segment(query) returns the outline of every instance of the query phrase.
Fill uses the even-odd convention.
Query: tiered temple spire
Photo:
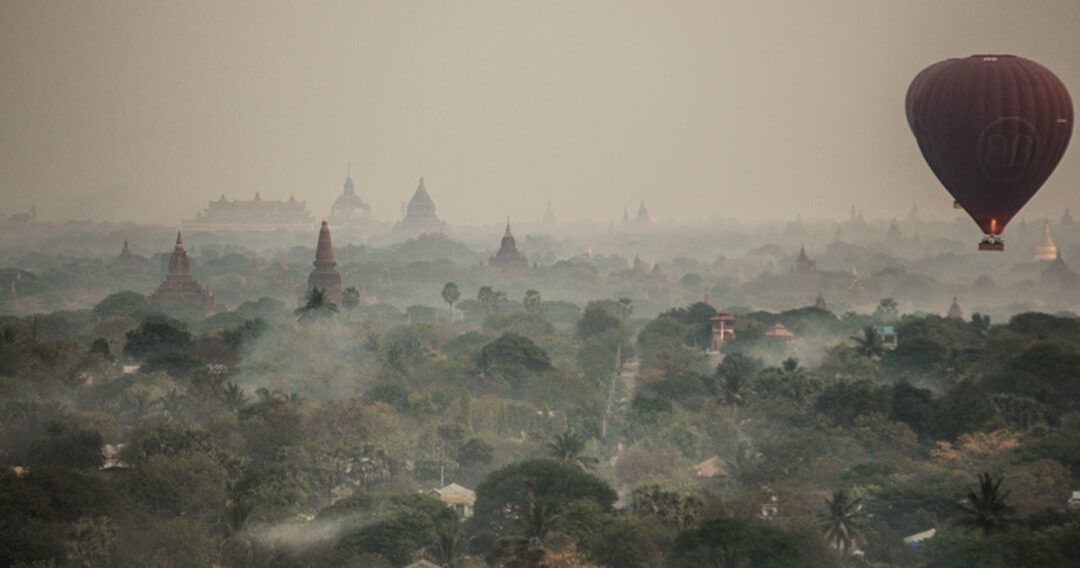
[[[495,268],[504,269],[524,269],[528,267],[528,261],[516,248],[516,241],[511,232],[510,220],[508,216],[505,231],[501,241],[500,248],[494,256],[490,257],[489,261],[489,265]]]
[[[396,225],[396,229],[415,234],[431,232],[443,232],[446,224],[437,217],[434,203],[424,184],[424,178],[421,177],[417,188],[406,209],[403,219]]]
[[[642,198],[635,220],[635,222],[639,224],[651,224],[651,219],[644,203],[644,201]]]
[[[334,303],[340,306],[342,301],[341,277],[334,257],[332,241],[327,219],[323,219],[317,241],[316,257],[313,263],[315,268],[309,275],[307,290],[310,292],[315,287],[325,290],[328,298]]]
[[[805,246],[803,246],[791,269],[792,273],[800,275],[811,275],[817,273],[817,266],[815,261],[810,260],[805,251]]]
[[[172,303],[184,301],[191,301],[202,305],[206,308],[208,315],[224,311],[224,307],[215,303],[213,295],[209,288],[201,285],[192,277],[190,263],[185,250],[180,232],[178,231],[174,249],[168,264],[168,275],[149,296],[149,300],[161,303]]]

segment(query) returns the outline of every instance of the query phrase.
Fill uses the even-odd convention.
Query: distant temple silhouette
[[[338,196],[332,206],[329,221],[336,226],[346,226],[355,225],[365,220],[370,216],[371,210],[370,205],[363,201],[355,192],[355,186],[348,171],[342,194]]]
[[[516,241],[511,232],[510,222],[508,217],[504,235],[501,241],[500,248],[494,256],[490,257],[489,262],[490,267],[506,270],[520,270],[528,268],[528,261],[516,248]]]
[[[1078,284],[1078,275],[1063,260],[1059,248],[1055,260],[1042,271],[1040,275],[1040,286],[1050,291],[1058,291],[1072,289]]]
[[[888,242],[893,242],[901,240],[904,237],[899,227],[896,219],[895,218],[891,220],[890,226],[887,232],[885,237]]]
[[[309,227],[314,218],[306,209],[306,201],[296,201],[292,195],[287,201],[273,200],[263,200],[257,191],[254,198],[248,201],[240,200],[227,201],[223,193],[219,200],[209,202],[208,207],[196,214],[194,219],[182,222],[185,227],[195,229],[220,230],[260,230],[295,229]]]
[[[964,320],[964,313],[958,302],[957,297],[953,297],[952,302],[947,313],[947,318]]]
[[[791,268],[791,272],[796,275],[807,276],[812,275],[817,273],[817,266],[815,261],[810,260],[805,251],[804,245],[800,250],[799,254]]]
[[[133,254],[130,250],[128,241],[125,239],[122,250],[113,262],[114,264],[125,268],[146,270],[148,263],[145,258]]]
[[[553,212],[550,199],[547,203],[547,207],[545,212],[541,220],[541,224],[549,226],[553,226],[557,224],[557,219]]]
[[[208,316],[224,311],[224,306],[215,303],[213,294],[208,287],[204,287],[197,282],[191,274],[190,263],[184,248],[180,232],[178,231],[174,250],[169,260],[167,276],[148,297],[152,301],[164,304],[189,301],[203,305],[206,309]]]
[[[125,265],[133,265],[136,263],[136,259],[129,249],[129,244],[127,240],[124,240],[123,247],[121,252],[116,259],[117,263]]]
[[[637,224],[645,225],[653,223],[652,222],[643,200],[642,200],[639,207],[635,220]]]
[[[631,218],[629,214],[628,208],[624,206],[624,210],[621,223],[624,227],[646,227],[652,225],[651,219],[643,199],[640,204],[635,217]]]
[[[324,290],[329,300],[339,306],[342,302],[341,278],[334,256],[328,221],[325,218],[322,222],[317,241],[316,257],[313,263],[315,269],[309,274],[307,292],[317,287]]]
[[[403,219],[395,225],[395,230],[413,234],[418,234],[445,231],[445,223],[438,218],[435,211],[435,205],[425,186],[423,177],[421,177],[417,188],[407,207]]]

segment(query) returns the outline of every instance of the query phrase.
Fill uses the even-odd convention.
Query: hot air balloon
[[[1071,98],[1063,83],[1050,70],[1031,60],[1011,55],[974,55],[966,58],[949,59],[931,65],[917,75],[909,87],[906,99],[907,119],[924,157],[932,171],[961,207],[966,210],[985,235],[979,250],[1003,250],[1002,230],[1049,177],[1067,148],[1072,129],[1073,113]]]

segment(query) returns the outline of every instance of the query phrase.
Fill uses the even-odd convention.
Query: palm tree
[[[223,394],[224,403],[231,412],[238,413],[247,405],[249,399],[246,395],[241,387],[235,383],[230,382],[225,386]]]
[[[168,419],[173,420],[181,413],[186,402],[185,396],[180,393],[175,389],[172,389],[157,400]]]
[[[833,490],[832,499],[825,498],[827,512],[821,515],[822,525],[828,539],[837,549],[846,554],[854,549],[854,540],[861,532],[863,513],[861,509],[861,498],[852,500],[845,489]]]
[[[460,291],[454,282],[447,282],[442,291],[442,297],[448,304],[448,316],[452,321],[453,305],[460,297]]]
[[[546,444],[549,453],[557,460],[567,464],[573,465],[583,470],[590,469],[599,462],[598,458],[582,455],[585,449],[585,440],[573,430],[568,430],[563,433],[555,436],[554,441]]]
[[[969,491],[967,497],[957,507],[964,515],[957,520],[958,525],[977,529],[981,537],[988,537],[999,531],[1005,530],[1018,521],[1009,516],[1014,508],[1005,502],[1011,491],[1001,492],[1002,477],[994,481],[989,473],[978,474],[978,487]]]
[[[317,287],[313,287],[306,296],[306,304],[293,312],[298,316],[300,321],[307,321],[320,318],[325,317],[338,312],[338,307],[329,298],[325,289]]]
[[[159,405],[159,400],[151,400],[149,392],[142,390],[127,390],[121,395],[122,415],[131,417],[134,423],[138,423],[151,413],[155,407]]]
[[[435,528],[436,539],[429,552],[438,565],[447,568],[452,568],[459,560],[464,553],[464,549],[466,544],[461,524],[456,521],[444,521],[437,524]]]
[[[881,337],[873,326],[868,326],[863,329],[861,334],[850,336],[850,339],[855,342],[855,349],[859,354],[871,359],[875,359],[880,358],[883,354],[885,349]]]
[[[722,403],[730,408],[732,422],[737,422],[737,413],[738,407],[745,406],[749,392],[749,383],[748,376],[741,373],[731,373],[725,375],[722,385]]]
[[[631,509],[634,514],[640,516],[654,516],[663,524],[679,530],[684,530],[695,525],[701,508],[703,504],[699,498],[693,495],[683,495],[676,492],[664,489],[655,484],[636,488],[631,494]]]

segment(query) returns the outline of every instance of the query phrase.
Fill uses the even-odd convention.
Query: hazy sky
[[[1076,96],[1080,91],[1080,6],[1078,0],[979,0],[593,1],[300,2],[0,1],[0,211],[13,214],[35,204],[46,219],[91,218],[177,224],[220,196],[306,199],[314,216],[324,217],[341,189],[348,163],[359,194],[373,205],[376,218],[394,221],[422,175],[442,217],[457,224],[488,224],[506,217],[534,221],[550,199],[559,219],[613,221],[644,199],[654,219],[773,218],[845,216],[852,203],[870,216],[904,216],[915,202],[925,216],[952,216],[951,201],[924,164],[904,118],[903,101],[911,77],[933,61],[979,53],[1012,53],[1034,59],[1055,71]],[[1020,216],[1032,217],[1068,206],[1080,213],[1080,151],[1075,140],[1053,176]]]

